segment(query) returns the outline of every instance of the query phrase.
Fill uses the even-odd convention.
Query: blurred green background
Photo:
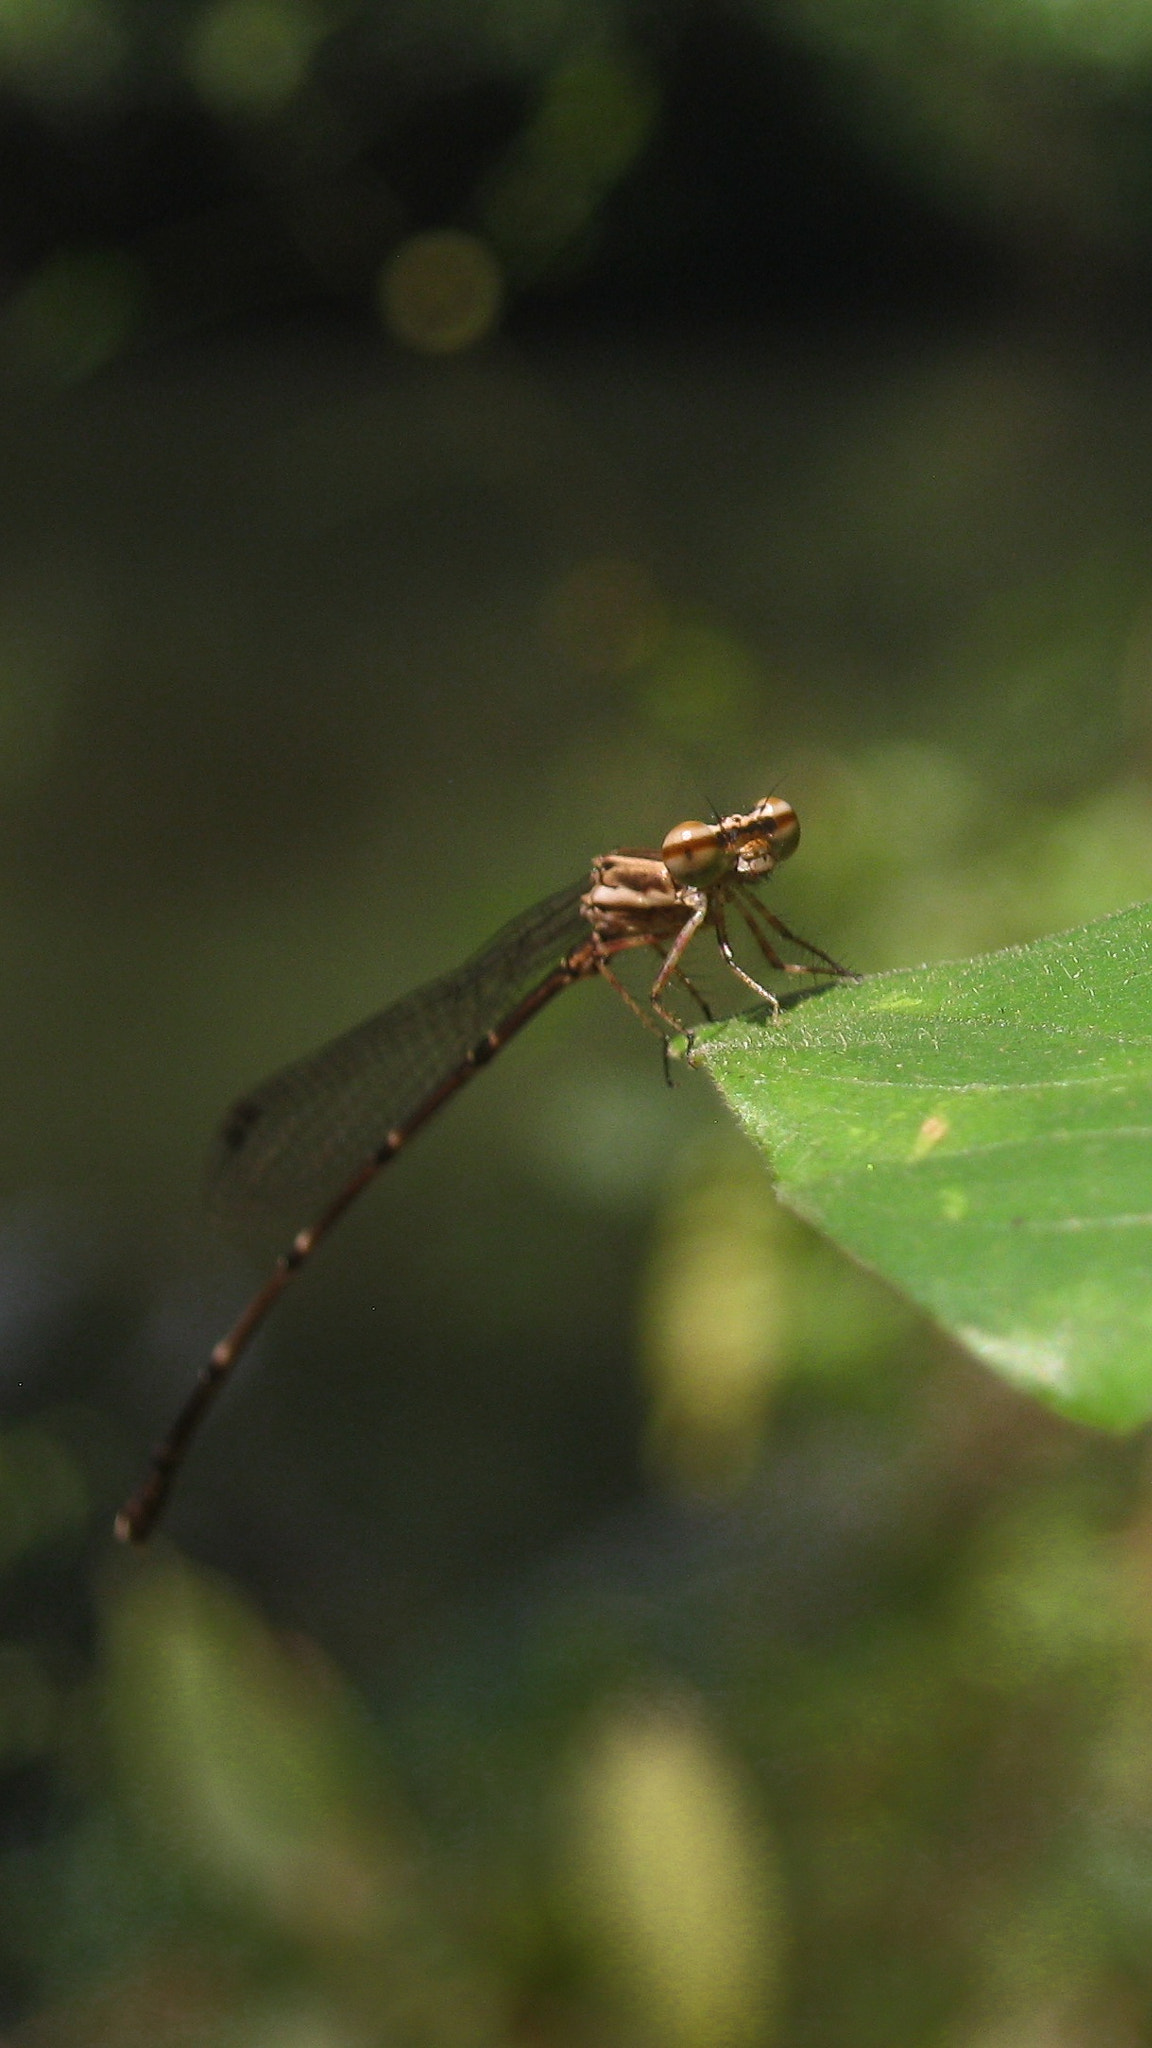
[[[447,965],[604,850],[783,788],[805,832],[771,899],[795,926],[863,970],[963,954],[1061,927],[1152,893],[1152,11],[1135,0],[730,0],[0,0],[0,1029],[4,1092],[0,1296],[6,1422],[0,1440],[0,2027],[25,2048],[1089,2048],[1132,2048],[1152,2036],[1152,1470],[1146,1449],[1061,1425],[1000,1385],[785,1215],[699,1076],[665,1089],[655,1045],[603,988],[568,995],[385,1178],[284,1303],[197,1452],[153,1550],[115,1554],[110,1517],[254,1271],[202,1223],[198,1164],[221,1109],[245,1085]]]

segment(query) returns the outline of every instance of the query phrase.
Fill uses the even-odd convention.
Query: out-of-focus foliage
[[[646,153],[661,115],[663,69],[674,57],[678,9],[659,24],[612,0],[472,7],[426,0],[383,6],[348,0],[180,0],[165,7],[106,0],[7,0],[0,8],[0,111],[7,110],[10,167],[20,194],[0,246],[18,281],[0,328],[0,367],[19,383],[69,381],[207,320],[249,317],[269,303],[338,302],[369,314],[375,299],[389,331],[411,349],[441,353],[473,347],[490,333],[506,295],[578,282],[596,264],[603,211]],[[43,158],[64,140],[86,183],[60,194],[43,182]]]
[[[416,1690],[371,1723],[313,1644],[275,1637],[240,1600],[186,1566],[161,1565],[110,1594],[104,1769],[85,1768],[90,1815],[47,1855],[7,1855],[4,1890],[7,1937],[58,1972],[79,1935],[103,1980],[20,2037],[35,2043],[116,2043],[146,2024],[163,2041],[504,2042],[600,2039],[681,2044],[839,2038],[866,2011],[878,2039],[950,2025],[963,2040],[992,2040],[1040,2022],[1081,2039],[1131,2040],[1147,1995],[1145,1851],[1149,1725],[1146,1485],[1139,1460],[1120,1470],[988,1396],[992,1383],[943,1372],[940,1357],[908,1408],[899,1461],[891,1464],[875,1407],[831,1465],[789,1430],[811,1489],[802,1525],[777,1479],[722,1526],[665,1521],[668,1563],[641,1599],[626,1577],[554,1584],[511,1625],[446,1641]],[[60,1728],[78,1727],[76,1697],[56,1710]],[[4,1666],[6,1690],[31,1682]]]
[[[590,234],[600,206],[635,163],[651,135],[659,105],[655,85],[619,52],[594,46],[558,67],[548,79],[539,103],[505,162],[493,173],[482,201],[481,217],[496,246],[503,251],[511,276],[532,279]]]
[[[111,1556],[110,1515],[253,1275],[203,1233],[196,1175],[211,1123],[244,1085],[453,962],[600,852],[782,787],[799,808],[804,840],[767,900],[835,956],[869,972],[1025,941],[1152,896],[1152,381],[1146,346],[1152,143],[1144,14],[1116,6],[628,5],[606,0],[0,0],[0,918],[5,1206],[1,1214],[0,2026],[24,2048],[454,2048],[1017,2048],[1135,2048],[1152,2032],[1152,1484],[1145,1445],[1100,1440],[1003,1387],[784,1210],[697,1076],[674,1070],[606,988],[565,995],[395,1166],[288,1296],[191,1463],[155,1557]],[[704,992],[733,1008],[731,982],[702,952]]]
[[[776,29],[786,23],[808,49],[820,51],[852,105],[861,132],[905,170],[914,162],[920,176],[1005,235],[1041,252],[1045,244],[1081,247],[1088,260],[1106,260],[1126,249],[1137,257],[1149,202],[1148,100],[1152,26],[1139,0],[924,0],[895,10],[880,0],[745,0],[751,12]]]
[[[658,9],[612,0],[168,0],[5,0],[0,9],[0,81],[10,205],[0,248],[15,289],[0,360],[20,382],[67,379],[206,325],[319,302],[364,316],[380,305],[389,330],[416,351],[472,348],[490,336],[496,310],[625,303],[722,314],[727,307],[915,295],[919,276],[980,297],[1008,266],[1084,300],[1147,285],[1152,192],[1147,11],[1132,0],[1028,0],[976,6],[945,0],[892,9],[880,0],[672,0]],[[488,318],[412,320],[396,312],[395,279],[409,242],[448,231],[472,244]],[[462,277],[440,280],[458,308]]]

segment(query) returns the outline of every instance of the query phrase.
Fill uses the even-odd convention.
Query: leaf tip
[[[990,1332],[971,1325],[963,1325],[956,1330],[961,1341],[978,1356],[1016,1384],[1034,1389],[1039,1388],[1066,1399],[1074,1393],[1074,1376],[1070,1364],[1066,1337],[1055,1333],[1045,1337],[1028,1331],[1015,1335]]]

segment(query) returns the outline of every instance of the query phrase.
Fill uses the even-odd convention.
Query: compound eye
[[[667,834],[661,848],[661,856],[673,880],[682,884],[704,884],[728,864],[721,834],[717,827],[700,821],[689,821],[679,825]]]
[[[770,828],[770,841],[774,857],[777,862],[787,859],[795,850],[799,842],[800,830],[798,818],[791,804],[781,798],[770,800],[766,807]]]

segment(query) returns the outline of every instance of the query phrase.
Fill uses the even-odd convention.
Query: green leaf
[[[779,1023],[742,1017],[694,1036],[692,1058],[707,1069],[749,1134],[770,1156],[781,1199],[930,1312],[954,1337],[1007,1377],[1071,1417],[1114,1429],[1130,1429],[1152,1416],[1152,905],[1142,905],[1069,933],[967,962],[877,976],[796,1004]]]

